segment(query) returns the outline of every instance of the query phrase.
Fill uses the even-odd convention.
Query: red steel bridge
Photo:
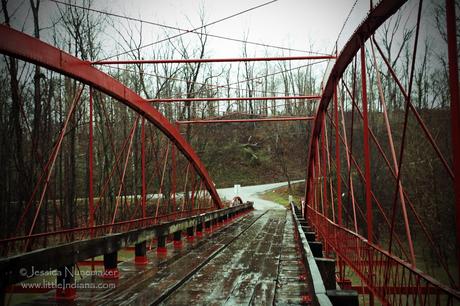
[[[2,220],[10,219],[10,231],[0,238],[0,273],[3,304],[9,304],[16,294],[33,293],[32,303],[153,304],[209,303],[351,305],[359,301],[352,292],[358,293],[361,305],[460,305],[460,106],[458,68],[458,33],[455,0],[447,0],[443,3],[448,75],[446,87],[448,131],[435,133],[412,97],[417,59],[422,51],[418,41],[422,16],[422,0],[415,5],[416,24],[407,67],[407,81],[403,82],[383,49],[376,33],[404,6],[406,1],[383,0],[371,5],[368,14],[342,47],[333,55],[251,58],[86,61],[4,24],[0,26],[0,51],[13,63],[30,63],[66,77],[77,89],[67,103],[62,122],[54,139],[49,139],[49,153],[37,150],[33,153],[41,171],[35,175],[32,193],[23,195],[21,211],[6,215],[19,201],[2,202]],[[181,127],[199,124],[237,124],[306,121],[309,146],[297,148],[308,152],[304,197],[292,201],[291,213],[255,211],[251,202],[243,203],[244,199],[222,200],[204,164],[181,132]],[[143,65],[269,61],[314,61],[327,60],[329,64],[320,94],[285,96],[155,98],[146,99],[103,71],[105,65]],[[69,210],[65,195],[56,187],[58,158],[67,137],[72,137],[71,126],[75,116],[86,116],[87,135],[82,136],[87,143],[86,170],[81,176],[88,186],[85,193],[74,194],[76,209]],[[442,237],[434,236],[425,219],[435,216],[436,206],[427,211],[415,187],[420,179],[432,174],[446,178],[449,186],[437,186],[449,208],[445,213],[451,218],[456,249],[449,253]],[[51,276],[63,284],[74,283],[73,272],[88,266],[102,270],[98,283],[116,284],[116,288],[93,290],[65,287],[54,290],[26,289],[18,284],[30,281],[32,271],[56,271]],[[248,114],[245,110],[215,116],[169,121],[162,112],[171,103],[215,103],[217,110],[234,101],[252,101],[261,115]],[[118,123],[94,116],[94,107],[107,116],[109,110],[103,98],[128,107],[130,131],[123,140],[112,138]],[[267,101],[284,102],[288,100],[299,106],[313,105],[314,112],[298,116],[278,115],[265,109]],[[103,141],[116,158],[108,166],[95,163],[95,155],[104,153],[93,149]],[[435,269],[427,270],[417,255],[426,249],[433,255]],[[139,194],[129,194],[127,185],[130,177],[138,177]],[[400,112],[389,112],[390,99],[398,99],[403,107]],[[120,252],[132,252],[134,260],[123,262],[118,261]],[[95,138],[95,129],[105,130],[106,140]],[[416,152],[408,152],[408,143],[418,141]],[[389,97],[384,94],[384,86],[392,86],[394,95]],[[429,166],[419,161],[421,154],[431,157]],[[239,279],[238,286],[229,288],[229,279]],[[138,158],[139,169],[131,169],[131,161]],[[394,187],[390,190],[381,190],[382,181]],[[249,278],[248,271],[260,274]],[[370,100],[379,104],[370,108]],[[183,236],[190,242],[183,245]],[[22,109],[24,123],[28,120]]]

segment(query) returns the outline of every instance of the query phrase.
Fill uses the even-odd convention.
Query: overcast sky
[[[240,39],[246,38],[251,41],[303,50],[310,50],[327,53],[331,52],[340,30],[352,7],[355,0],[278,0],[274,2],[211,26],[207,28],[208,33]],[[267,0],[137,0],[128,1],[124,0],[94,0],[91,7],[100,10],[187,29],[191,29],[201,25],[200,16],[203,11],[206,24],[271,1]],[[208,56],[220,57],[241,56],[241,44],[214,38],[209,38],[208,43]],[[25,21],[27,32],[31,32],[31,15],[28,1],[15,1],[9,0],[9,13],[14,13],[13,24],[20,28]],[[342,35],[343,39],[347,38],[351,32],[364,18],[369,8],[369,0],[358,0]],[[50,23],[51,18],[57,15],[57,4],[47,0],[42,0],[40,11],[41,28],[46,28]],[[144,43],[152,42],[166,35],[164,28],[144,24]],[[255,49],[250,48],[251,56],[264,56],[266,51],[262,46]],[[105,50],[105,55],[111,55],[110,50]],[[168,35],[179,33],[169,30]],[[270,49],[273,54],[281,50]],[[132,26],[140,23],[131,22]],[[187,38],[194,34],[186,34]],[[21,9],[15,10],[21,4]],[[82,4],[81,0],[75,3]]]
[[[280,0],[211,26],[207,29],[209,33],[242,39],[246,36],[247,40],[305,50],[310,49],[313,43],[313,49],[322,52],[330,52],[345,19],[352,6],[354,0],[321,1],[317,0]],[[262,0],[179,0],[169,1],[153,0],[131,1],[115,0],[108,9],[114,12],[121,12],[132,16],[189,29],[200,25],[200,11],[204,12],[205,24],[217,20],[267,2]],[[209,42],[209,49],[213,56],[237,56],[241,54],[240,44],[212,38]],[[368,1],[358,1],[359,5],[355,9],[353,15],[355,23],[360,22],[364,16],[363,8]],[[163,33],[163,29],[152,26],[148,26],[154,34]],[[95,5],[103,9],[107,2],[96,0]],[[266,51],[261,46],[257,51],[262,55]]]
[[[251,8],[267,3],[268,4],[240,15],[213,25],[206,28],[208,33],[240,39],[246,38],[250,41],[299,49],[330,53],[332,50],[338,35],[355,1],[356,3],[342,33],[339,43],[339,50],[366,15],[369,9],[369,0],[231,0],[110,0],[92,0],[92,8],[103,11],[187,29],[195,28],[201,25],[200,14],[204,15],[205,23],[209,23]],[[207,47],[208,55],[214,57],[241,56],[241,44],[214,38],[209,38]],[[13,15],[12,21],[16,28],[20,28],[26,22],[26,32],[31,32],[31,17],[29,1],[9,0],[9,13]],[[179,32],[151,25],[143,24],[143,43],[153,42],[159,39]],[[40,15],[41,28],[45,28],[50,25],[50,21],[58,15],[57,4],[48,0],[41,0]],[[406,12],[411,15],[411,19],[415,18],[417,1],[410,0],[406,6]],[[264,56],[266,51],[265,47],[249,48],[250,56]],[[424,12],[429,14],[431,3],[442,0],[429,0],[424,3]],[[113,29],[107,28],[108,34],[116,38],[112,33]],[[282,51],[274,49],[269,49],[270,54]],[[104,50],[105,56],[111,55],[111,50]],[[424,23],[429,23],[432,16],[424,19]],[[129,22],[134,26],[139,26],[139,22]],[[186,34],[187,39],[193,38],[193,34]],[[75,4],[82,4],[84,1],[76,0]],[[118,22],[124,22],[117,18],[113,18]],[[93,15],[100,17],[97,13]]]
[[[279,0],[275,1],[265,0],[170,0],[93,0],[92,8],[102,11],[191,30],[201,25],[200,15],[204,15],[204,22],[207,24],[266,3],[268,4],[229,19],[207,27],[207,32],[211,34],[252,41],[266,44],[325,53],[332,52],[339,33],[347,20],[338,43],[339,50],[365,17],[369,9],[370,0],[357,0],[354,7],[355,0]],[[210,37],[207,42],[205,57],[242,57],[242,44]],[[21,1],[9,0],[9,14],[14,14],[13,23],[19,29],[25,23],[25,32],[32,33],[29,1]],[[42,38],[46,40],[48,25],[59,16],[57,4],[49,0],[41,0],[40,15]],[[181,32],[143,23],[142,44],[147,44]],[[113,28],[107,26],[105,35],[101,37],[104,42],[102,57],[109,57],[118,53],[114,46],[114,40],[121,41],[120,37]],[[301,53],[248,45],[248,57],[270,56],[283,55],[301,55]],[[406,27],[414,26],[418,1],[410,0],[403,10],[404,14],[403,22]],[[434,19],[429,8],[432,3],[440,0],[429,0],[424,3],[424,17],[422,26],[432,23]],[[197,35],[189,33],[182,36],[187,40],[197,40]],[[118,29],[120,23],[126,25],[128,21],[112,17]],[[130,26],[139,28],[140,22],[129,21]],[[319,73],[324,70],[324,65],[318,65]],[[301,65],[301,62],[295,62],[293,66]],[[82,4],[82,1],[76,0],[75,4]],[[101,14],[91,13],[99,18]],[[146,52],[147,59],[150,53]]]

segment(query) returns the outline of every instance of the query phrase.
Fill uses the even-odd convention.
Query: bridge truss
[[[51,140],[48,159],[35,152],[42,169],[32,193],[26,200],[23,211],[19,213],[14,236],[1,240],[3,256],[15,254],[61,243],[81,240],[110,233],[143,227],[164,221],[198,214],[224,207],[207,170],[194,151],[176,128],[147,101],[118,81],[87,63],[41,41],[2,25],[0,29],[0,36],[7,38],[2,40],[0,48],[2,53],[36,64],[69,77],[78,82],[77,89],[65,112],[65,117],[55,139]],[[77,114],[86,113],[88,132],[87,136],[88,146],[87,167],[88,188],[78,194],[75,203],[65,203],[48,198],[47,193],[57,179],[57,174],[53,171],[65,137],[69,133],[69,124]],[[131,126],[124,140],[113,139],[113,131],[119,123],[110,121],[108,115],[112,107],[105,104],[109,101],[119,101],[133,110],[122,124]],[[98,141],[116,157],[112,164],[94,165],[94,150]],[[128,191],[127,175],[139,175],[141,179]],[[103,117],[95,125],[94,108],[95,100]],[[95,129],[106,129],[106,139],[94,138]],[[65,217],[65,206],[76,205],[78,209],[72,211],[75,215]],[[128,161],[133,158],[138,161],[139,169],[128,169]],[[133,154],[135,142],[138,151]],[[104,171],[103,167],[109,167],[109,171]]]
[[[460,203],[459,190],[459,134],[458,57],[454,1],[446,1],[446,13],[450,92],[450,109],[444,113],[446,122],[451,121],[450,132],[444,131],[442,138],[428,123],[423,110],[416,106],[414,99],[414,73],[421,48],[418,41],[421,25],[423,1],[417,3],[417,15],[414,38],[411,42],[407,79],[403,82],[379,42],[377,33],[384,23],[404,5],[405,1],[382,1],[371,9],[367,17],[356,30],[340,52],[325,84],[313,127],[308,163],[305,200],[302,205],[303,213],[316,229],[326,248],[337,257],[339,284],[351,286],[346,272],[350,269],[359,276],[360,283],[352,287],[362,293],[370,294],[369,303],[373,306],[375,297],[386,305],[457,305],[460,300],[458,288]],[[430,218],[434,218],[435,207],[427,208],[417,189],[422,188],[433,196],[439,191],[434,190],[435,180],[421,187],[427,168],[413,172],[415,168],[432,167],[436,177],[447,178],[448,183],[443,192],[448,195],[449,210],[441,212],[447,216],[451,231],[456,233],[456,246],[446,255],[446,245],[439,234],[435,239]],[[424,247],[432,251],[436,267],[441,267],[440,271],[431,271],[431,275],[420,271],[428,267],[422,255]],[[395,100],[401,101],[402,109],[390,112],[389,104],[394,105]],[[384,95],[384,87],[393,86],[396,94],[391,96]],[[447,137],[451,142],[450,151],[438,143]],[[378,92],[378,97],[369,97],[371,89]],[[380,185],[395,187],[389,190],[381,190]],[[450,286],[443,285],[437,279],[445,279]],[[380,174],[376,176],[376,167]]]

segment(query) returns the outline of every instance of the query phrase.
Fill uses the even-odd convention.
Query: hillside
[[[306,131],[308,123],[304,122],[265,122],[261,123],[241,123],[202,125],[192,127],[193,144],[202,159],[217,187],[229,187],[235,184],[250,185],[292,180],[305,177],[306,158],[308,148],[307,143],[308,135]]]

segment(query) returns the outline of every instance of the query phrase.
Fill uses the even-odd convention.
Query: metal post
[[[66,266],[58,268],[57,279],[57,286],[55,297],[56,301],[69,301],[67,302],[73,301],[76,297],[76,289],[77,288],[73,287],[75,281],[74,278],[74,265]]]
[[[368,112],[367,90],[366,71],[365,44],[364,46],[364,42],[361,47],[361,74],[362,96],[363,118],[363,145],[365,169],[365,192],[366,208],[367,230],[367,238],[369,243],[372,243],[372,230],[373,226],[372,221],[372,210],[371,187],[370,162],[369,137]],[[370,283],[371,288],[373,285],[373,268],[370,255],[368,258],[368,267]],[[371,306],[374,305],[374,298],[372,292],[369,295],[369,302]]]
[[[173,244],[175,248],[181,248],[182,246],[182,232],[183,231],[179,230],[173,233]]]
[[[176,178],[177,180],[176,173],[176,150],[176,146],[172,144],[171,151],[171,157],[172,177],[172,185],[171,189],[173,200],[173,212],[175,213],[177,212],[176,193],[176,187],[177,183]],[[175,126],[177,130],[180,130],[180,126],[176,121]]]
[[[317,205],[316,210],[322,212],[320,213],[324,214],[324,198],[322,192],[323,192],[322,177],[322,160],[320,154],[320,144],[322,147],[322,139],[318,139],[318,144],[316,152],[316,157],[317,173],[317,177],[316,181],[317,187],[316,189],[318,194],[318,201]]]
[[[317,144],[313,153],[311,154],[314,154],[313,161],[313,176],[312,174],[313,180],[313,199],[311,207],[316,211],[318,210],[318,205],[317,184],[318,171],[317,170],[318,166],[317,155],[317,150],[319,143],[319,139],[316,139]]]
[[[166,236],[164,235],[159,235],[157,239],[157,254],[165,254],[167,253],[166,242]]]
[[[203,234],[203,222],[198,222],[198,224],[196,226],[196,236],[201,237]]]
[[[144,241],[137,244],[135,244],[135,264],[138,265],[144,265],[148,264],[148,259],[146,255],[147,250],[146,241]]]
[[[142,218],[146,218],[146,187],[145,160],[145,117],[142,117],[141,128],[141,161],[142,191],[141,190],[142,196],[141,202],[142,204]]]
[[[458,274],[460,278],[460,197],[460,111],[459,94],[458,61],[458,55],[456,35],[457,31],[456,27],[455,0],[446,0],[446,13],[447,25],[448,47],[449,79],[451,104],[451,120],[453,157],[454,179],[455,200],[456,214],[456,236],[457,246],[456,244]],[[459,280],[458,286],[460,284],[460,279]]]
[[[191,185],[192,191],[191,189],[190,204],[190,211],[191,213],[194,209],[194,207],[196,192],[195,194],[196,184],[196,176],[194,170],[192,173],[192,181]]]
[[[338,124],[338,107],[337,86],[334,89],[334,95],[333,99],[334,103],[334,110],[335,132],[335,145],[336,169],[337,175],[336,173],[337,183],[337,203],[338,223],[341,227],[342,223],[342,202],[341,179],[341,172],[340,149],[340,139]]]
[[[365,169],[365,192],[366,208],[367,230],[367,238],[369,243],[372,243],[372,232],[373,224],[371,190],[370,160],[369,139],[368,112],[367,90],[366,69],[365,47],[364,43],[361,48],[361,72],[362,94],[363,120],[363,145]]]
[[[205,223],[205,231],[210,233],[211,231],[212,233],[212,221],[208,221],[206,222]]]
[[[104,254],[103,261],[104,259],[104,272],[102,276],[103,278],[108,279],[115,279],[119,278],[119,271],[117,267],[118,261],[118,253],[116,250],[115,252]]]
[[[194,227],[191,227],[187,228],[187,240],[189,241],[193,241],[194,239],[195,231]]]
[[[326,160],[327,162],[326,155],[326,141],[325,137],[326,129],[326,116],[323,116],[323,125],[321,138],[322,146],[322,170],[323,176],[322,174],[323,184],[323,203],[324,211],[323,213],[327,218],[328,214],[328,206],[327,193],[328,195],[327,188],[327,173]]]
[[[94,227],[94,212],[95,214],[94,205],[94,201],[93,178],[93,98],[92,94],[93,90],[90,86],[89,93],[89,150],[88,154],[89,168],[89,179],[88,177],[89,183],[89,227]],[[95,231],[91,230],[90,234],[92,238]]]

